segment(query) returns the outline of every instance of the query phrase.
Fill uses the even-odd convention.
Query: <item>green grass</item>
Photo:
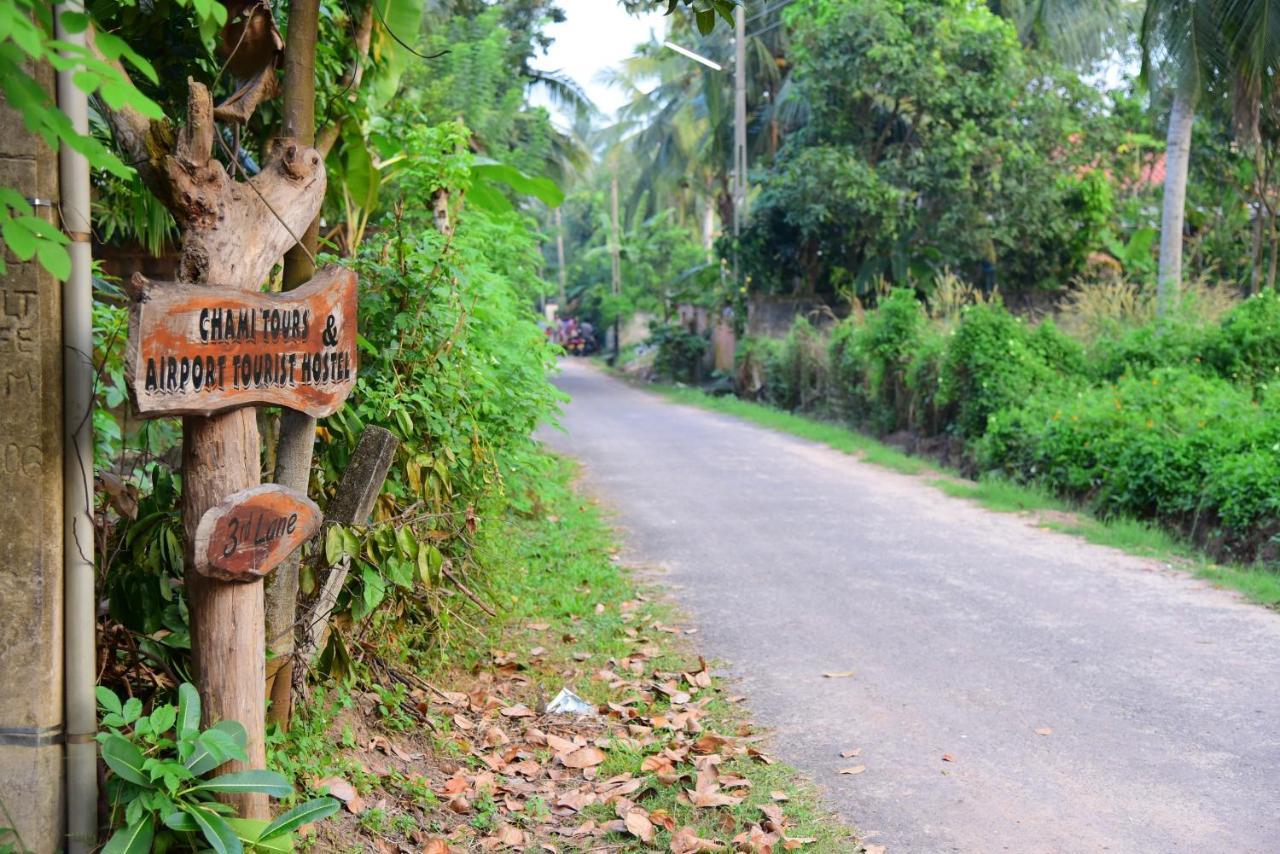
[[[1271,608],[1280,608],[1280,573],[1254,566],[1215,563],[1195,547],[1159,526],[1128,518],[1101,519],[1038,486],[1020,484],[998,477],[986,476],[975,482],[937,464],[912,456],[843,425],[773,409],[765,405],[728,397],[712,397],[695,388],[652,385],[644,387],[674,401],[737,417],[774,430],[814,441],[904,474],[929,477],[926,483],[952,496],[972,500],[989,509],[1001,512],[1032,513],[1049,511],[1049,516],[1040,520],[1042,526],[1133,554],[1164,560],[1222,586],[1239,591],[1249,599]]]

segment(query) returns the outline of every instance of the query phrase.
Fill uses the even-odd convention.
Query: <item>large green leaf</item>
[[[102,850],[101,854],[149,854],[154,836],[154,817],[150,814],[145,814],[135,822],[117,831],[108,841]]]
[[[112,734],[107,737],[102,744],[101,753],[103,760],[117,776],[128,782],[144,786],[150,786],[150,780],[143,770],[144,756],[135,745],[122,735]]]
[[[197,737],[194,750],[184,763],[189,770],[198,777],[231,759],[245,759],[244,746],[248,738],[243,726],[235,721],[220,721]]]
[[[264,820],[258,820],[234,818],[227,818],[227,823],[246,846],[247,850],[254,852],[268,852],[272,854],[287,854],[294,851],[294,839],[292,835],[286,834],[270,839],[262,839],[262,833],[269,823]]]
[[[194,738],[199,732],[201,709],[201,703],[197,689],[192,684],[184,682],[178,687],[179,699],[177,723],[177,732],[179,739],[187,739]]]
[[[338,800],[328,797],[322,797],[305,802],[280,815],[265,828],[259,837],[260,840],[266,840],[292,832],[302,826],[325,818],[335,813],[341,807]]]
[[[411,62],[424,61],[409,48],[419,42],[424,0],[371,0],[373,4],[375,25],[371,54],[375,62],[371,74],[366,78],[365,91],[372,106],[380,105],[395,95],[401,77]]]
[[[376,206],[381,179],[381,172],[374,163],[365,139],[354,125],[348,125],[349,131],[343,133],[343,142],[344,167],[342,179],[355,204],[364,210],[371,210]]]
[[[293,793],[292,785],[281,775],[275,772],[259,769],[223,774],[191,788],[192,792],[203,791],[225,793],[265,793],[274,797],[285,797]]]
[[[211,811],[200,807],[191,807],[188,812],[200,827],[202,835],[216,854],[243,854],[243,844],[237,835],[224,818]]]
[[[510,165],[494,162],[478,162],[472,168],[472,175],[476,180],[506,184],[518,193],[532,196],[550,207],[556,207],[564,201],[564,194],[560,187],[549,178],[531,176]]]

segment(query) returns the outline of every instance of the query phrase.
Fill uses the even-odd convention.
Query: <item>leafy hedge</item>
[[[765,399],[784,408],[816,410],[881,434],[909,430],[922,437],[951,436],[964,440],[972,468],[1043,485],[1109,515],[1118,514],[1158,520],[1235,559],[1275,562],[1280,555],[1280,441],[1280,295],[1265,294],[1242,301],[1215,323],[1200,322],[1188,312],[1161,323],[1122,328],[1085,345],[1062,332],[1050,318],[1032,326],[995,301],[966,306],[953,324],[931,323],[911,290],[896,289],[881,298],[876,308],[841,321],[826,335],[825,382],[820,400],[803,400],[798,391],[797,341],[812,341],[813,329],[800,319],[785,341],[751,340],[750,351],[764,354]]]

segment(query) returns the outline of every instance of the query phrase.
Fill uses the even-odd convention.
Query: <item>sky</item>
[[[651,12],[638,16],[627,15],[614,0],[561,0],[558,4],[566,14],[565,22],[547,27],[545,32],[555,40],[546,55],[535,59],[534,66],[546,70],[558,70],[568,75],[582,87],[603,113],[611,114],[624,104],[624,94],[597,81],[598,72],[618,64],[632,53],[635,46],[648,40],[651,31],[662,34],[664,30],[663,14]],[[530,101],[556,112],[543,93],[535,89]]]

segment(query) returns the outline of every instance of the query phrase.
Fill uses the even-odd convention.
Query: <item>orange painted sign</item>
[[[205,575],[225,580],[252,580],[266,575],[319,530],[322,516],[317,505],[299,492],[277,485],[263,485],[235,492],[207,511],[201,519],[197,529],[194,553],[196,570]]]
[[[143,417],[178,415],[206,415],[247,405],[276,404],[320,417],[336,412],[354,386],[357,366],[356,323],[357,283],[355,272],[333,265],[320,270],[312,280],[291,292],[257,293],[228,288],[153,282],[135,276],[125,374],[137,413]]]

